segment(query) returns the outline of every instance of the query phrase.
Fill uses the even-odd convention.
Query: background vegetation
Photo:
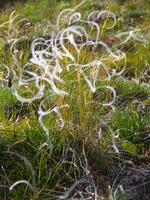
[[[68,103],[71,108],[62,110],[62,114],[66,123],[62,130],[56,129],[55,115],[45,119],[45,123],[48,125],[50,134],[50,143],[44,148],[40,148],[46,139],[45,134],[38,121],[38,115],[37,110],[40,103],[37,99],[33,104],[20,103],[12,94],[11,87],[11,76],[6,78],[3,63],[11,68],[12,64],[12,57],[10,49],[10,41],[12,36],[17,38],[23,36],[29,37],[26,42],[20,44],[23,50],[19,65],[23,66],[31,56],[30,49],[32,41],[38,37],[47,37],[51,34],[50,26],[56,24],[56,20],[58,15],[63,9],[73,7],[81,2],[76,0],[69,1],[65,0],[10,1],[10,3],[4,0],[0,2],[1,11],[0,15],[0,108],[0,199],[23,200],[69,199],[74,198],[79,198],[77,191],[81,191],[86,194],[85,188],[92,186],[97,188],[98,194],[97,199],[112,199],[116,200],[127,199],[139,199],[135,197],[131,198],[119,188],[121,180],[118,175],[119,174],[130,169],[149,169],[150,151],[149,147],[150,121],[150,53],[150,33],[149,29],[150,19],[150,2],[147,0],[115,0],[97,1],[99,0],[88,1],[78,9],[85,16],[92,11],[105,9],[110,10],[116,14],[117,18],[117,23],[113,31],[104,31],[101,37],[107,43],[113,46],[115,39],[114,35],[117,31],[124,32],[131,28],[139,28],[146,42],[139,42],[132,39],[121,47],[127,56],[127,61],[126,68],[121,78],[114,78],[108,83],[107,81],[102,84],[111,85],[116,91],[117,97],[114,104],[115,108],[115,112],[108,116],[109,108],[107,109],[101,106],[100,101],[107,101],[111,96],[107,91],[91,94],[81,77],[77,81],[77,73],[64,74],[65,80],[70,85],[64,85],[70,92],[68,97],[50,99],[50,91],[47,91],[47,104],[50,108],[57,103]],[[10,22],[11,13],[15,10],[15,15],[19,14],[17,21],[25,18],[29,25],[19,24],[14,21],[12,30],[10,27],[11,23],[1,26],[5,22]],[[32,187],[28,184],[20,184],[10,190],[11,186],[18,180],[26,180],[30,183]],[[145,190],[145,196],[139,197],[142,200],[150,198],[150,191]],[[74,189],[74,184],[79,180],[85,180]],[[72,186],[73,188],[66,198],[62,197]],[[83,62],[87,62],[89,58],[88,53],[84,58]],[[22,94],[26,95],[26,91],[22,91]],[[147,188],[147,183],[143,183]]]

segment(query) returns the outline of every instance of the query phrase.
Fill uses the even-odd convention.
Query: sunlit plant
[[[7,66],[4,62],[3,66],[6,73],[4,82],[10,83],[11,93],[21,102],[31,104],[36,101],[40,102],[38,106],[38,120],[47,137],[45,142],[40,148],[49,147],[52,154],[53,148],[51,142],[50,129],[52,129],[50,121],[54,121],[53,118],[56,118],[56,122],[53,126],[60,131],[64,129],[66,124],[73,124],[72,113],[70,116],[70,109],[72,101],[76,102],[78,110],[78,127],[88,126],[87,113],[94,113],[94,100],[103,109],[107,109],[107,115],[105,115],[105,120],[115,109],[114,103],[116,98],[116,91],[108,82],[117,77],[121,77],[126,67],[126,54],[120,50],[120,46],[132,39],[144,42],[146,42],[144,38],[140,35],[140,30],[136,29],[114,35],[116,43],[112,44],[103,40],[103,34],[114,28],[117,22],[117,18],[113,12],[105,10],[92,12],[87,17],[83,17],[77,10],[86,1],[82,1],[79,5],[72,9],[63,10],[58,17],[55,26],[50,27],[50,35],[34,39],[31,45],[31,55],[26,64],[22,66],[22,62],[24,52],[20,50],[20,44],[28,40],[27,36],[18,37],[18,30],[13,23],[17,17],[12,12],[9,22],[4,23],[0,27],[8,25],[8,40],[12,57],[12,66]],[[73,194],[73,197],[83,198],[88,195],[87,199],[98,198],[97,191],[92,176],[88,170],[88,165],[83,148],[83,157],[84,163],[82,167],[85,175],[90,179],[76,180],[74,184],[62,195],[58,195],[58,199],[67,199],[77,186],[82,183],[86,183],[86,194],[80,191]],[[24,180],[20,180],[11,185],[9,189],[12,190],[19,184],[25,184],[34,192],[34,186],[28,181]],[[26,164],[28,164],[33,176],[33,181],[35,186],[34,171],[29,163],[23,158]],[[118,153],[119,151],[115,143],[115,135],[113,145],[114,150]],[[78,168],[74,158],[70,163],[76,168]],[[88,182],[93,181],[92,184]],[[14,34],[9,34],[13,32]]]

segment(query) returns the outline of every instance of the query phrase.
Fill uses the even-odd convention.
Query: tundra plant
[[[117,20],[115,14],[110,11],[105,10],[92,12],[85,18],[76,10],[86,1],[82,1],[79,5],[72,9],[63,10],[58,17],[55,26],[50,26],[50,35],[34,39],[31,45],[31,54],[28,62],[24,65],[20,64],[23,58],[23,53],[20,48],[20,44],[29,39],[25,36],[18,37],[16,26],[12,27],[17,17],[12,14],[8,23],[1,25],[2,26],[9,25],[11,32],[8,36],[8,43],[11,45],[12,63],[11,67],[3,65],[7,71],[4,82],[11,78],[12,83],[11,88],[12,93],[20,102],[30,104],[36,101],[40,102],[38,108],[38,120],[46,135],[47,139],[43,145],[39,148],[43,148],[50,145],[51,152],[53,149],[50,140],[50,128],[49,123],[44,119],[48,116],[50,120],[50,116],[52,115],[56,117],[55,128],[62,129],[65,127],[66,119],[65,121],[66,116],[63,116],[64,109],[69,110],[71,100],[70,96],[73,95],[77,100],[77,104],[79,104],[79,126],[83,126],[85,121],[84,116],[84,112],[90,104],[92,98],[96,97],[99,92],[100,96],[104,91],[108,94],[99,102],[101,106],[109,110],[109,114],[115,110],[114,104],[116,97],[116,91],[109,83],[110,80],[116,77],[120,77],[124,71],[126,66],[126,54],[120,50],[120,46],[132,39],[145,42],[138,29],[134,29],[130,31],[122,33],[117,33],[114,37],[115,42],[114,44],[110,41],[106,42],[104,35],[115,27]],[[66,199],[78,184],[84,183],[85,180],[77,180],[68,191],[63,195],[58,197],[60,199]],[[89,199],[94,197],[96,199],[98,198],[94,182],[86,187],[90,195]],[[21,180],[14,183],[10,188],[11,191],[19,183],[27,184],[31,190],[33,190],[32,185],[27,181]],[[116,134],[112,134],[114,139],[113,144],[114,150],[118,153],[119,151],[116,146],[115,141]],[[86,166],[84,168],[86,172],[88,171],[87,162],[84,151],[83,150]],[[81,193],[75,193],[75,195],[85,198]],[[92,176],[90,176],[90,181],[93,181]],[[70,117],[67,118],[71,121]]]

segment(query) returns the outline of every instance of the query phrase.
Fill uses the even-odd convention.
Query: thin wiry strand
[[[2,153],[13,155],[11,156],[16,156],[17,157],[23,161],[27,169],[29,169],[32,175],[32,185],[35,185],[36,181],[35,180],[35,172],[29,160],[27,159],[23,156],[22,156],[15,152],[7,151],[9,152],[4,152]]]
[[[140,42],[147,43],[147,41],[143,36],[141,33],[141,30],[136,28],[130,31],[123,32],[116,35],[116,37],[118,37],[123,40],[123,41],[118,44],[118,46],[122,45],[128,42],[128,41],[133,39]]]
[[[116,194],[119,188],[123,194],[124,192],[124,190],[122,185],[116,185],[117,181],[119,177],[123,171],[125,167],[126,166],[123,166],[118,174],[115,179],[111,188],[110,184],[108,187],[109,187],[109,192],[110,190],[109,195],[109,200],[114,200],[116,198]]]
[[[32,192],[33,190],[33,188],[29,181],[23,180],[18,180],[20,181],[16,181],[13,185],[10,186],[9,190],[12,191],[17,185],[21,184],[25,184],[29,187]]]
[[[93,177],[89,169],[89,167],[85,152],[84,145],[83,143],[83,147],[82,152],[78,153],[74,148],[70,147],[68,151],[71,153],[72,153],[72,160],[71,164],[75,171],[75,175],[74,177],[75,179],[73,184],[68,188],[64,188],[66,192],[65,192],[61,195],[58,196],[58,199],[80,199],[93,200],[102,199],[102,195],[98,195],[96,185],[95,185]],[[82,178],[79,178],[80,177]]]

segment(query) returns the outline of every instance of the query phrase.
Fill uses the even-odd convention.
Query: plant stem
[[[83,126],[84,120],[85,106],[84,92],[82,83],[80,70],[78,67],[77,73],[77,77],[78,87],[78,91],[79,105],[79,110],[80,124],[81,125]]]

